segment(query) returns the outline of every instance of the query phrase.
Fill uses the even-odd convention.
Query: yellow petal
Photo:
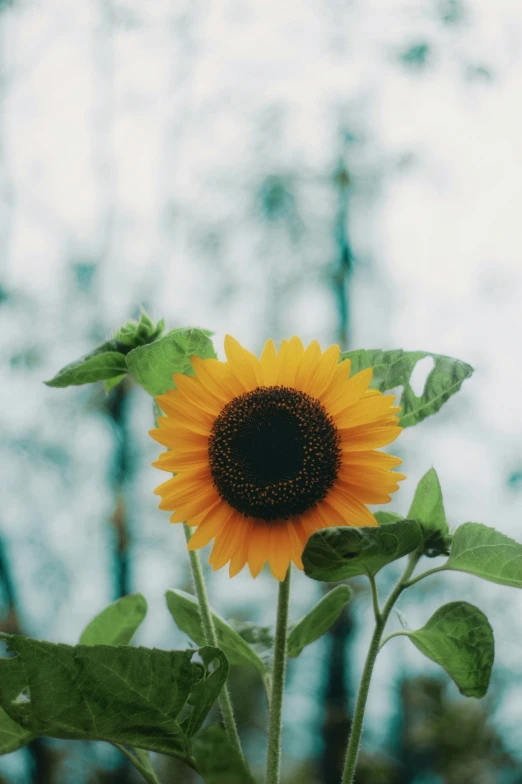
[[[256,388],[263,380],[261,365],[255,355],[244,348],[231,335],[226,335],[224,343],[225,351],[231,370],[239,380],[245,390],[250,391]]]
[[[304,352],[300,365],[296,373],[295,383],[295,387],[300,390],[309,393],[309,384],[315,371],[321,356],[321,351],[319,343],[316,340],[311,342]]]
[[[268,559],[273,576],[280,581],[285,579],[290,563],[290,547],[287,529],[285,523],[279,524],[275,523],[270,527],[270,539]]]
[[[295,380],[297,371],[304,355],[304,348],[299,338],[294,336],[290,341],[283,340],[278,357],[279,367],[277,379],[277,383],[282,386],[291,387],[295,387]]]
[[[278,364],[276,348],[273,340],[269,339],[265,344],[260,360],[260,364],[262,369],[264,385],[268,386],[272,386],[276,384]]]
[[[255,521],[251,533],[248,551],[248,563],[250,572],[253,578],[256,578],[261,571],[267,560],[270,540],[270,525],[262,521]]]
[[[338,363],[340,349],[338,345],[333,345],[326,350],[322,355],[304,391],[313,397],[319,398],[330,382],[335,369]]]
[[[369,368],[357,373],[330,393],[327,392],[321,399],[329,414],[335,416],[359,400],[367,391],[372,378],[373,372],[373,368]],[[382,394],[377,390],[372,390],[378,395]],[[368,397],[375,397],[373,395]]]
[[[188,549],[193,550],[198,549],[208,544],[214,538],[220,535],[231,516],[232,516],[233,510],[222,502],[206,512],[205,518],[197,527],[195,531],[193,532],[188,544]]]

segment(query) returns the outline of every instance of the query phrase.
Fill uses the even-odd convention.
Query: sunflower
[[[402,460],[375,449],[391,443],[400,433],[393,397],[369,388],[373,370],[367,369],[350,376],[350,359],[339,362],[340,350],[337,344],[322,352],[316,340],[305,349],[297,336],[283,341],[278,353],[272,340],[267,341],[259,360],[228,334],[225,339],[227,362],[192,357],[193,377],[174,373],[175,388],[156,398],[164,414],[150,435],[168,449],[153,466],[176,475],[154,490],[161,498],[160,509],[172,511],[171,522],[185,522],[197,528],[190,540],[188,549],[198,549],[215,540],[209,562],[216,571],[230,561],[230,577],[238,574],[247,563],[253,578],[259,574],[268,559],[273,575],[282,582],[292,561],[302,570],[302,553],[308,537],[318,529],[333,526],[376,526],[376,520],[365,505],[387,503],[404,475],[392,471]]]

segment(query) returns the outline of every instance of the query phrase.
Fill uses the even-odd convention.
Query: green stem
[[[274,646],[274,659],[272,677],[272,686],[269,713],[268,744],[266,780],[266,784],[280,784],[280,778],[282,711],[287,655],[288,620],[290,588],[290,574],[291,568],[289,567],[285,580],[280,583],[277,608],[276,630]]]
[[[117,747],[127,758],[149,784],[160,784],[160,783],[153,769],[146,751],[139,749],[134,749],[135,754],[133,754],[123,746],[117,743],[112,744]]]
[[[189,555],[193,578],[200,611],[204,634],[207,645],[219,647],[218,641],[212,616],[199,555],[197,551],[189,550]],[[227,684],[224,684],[220,697],[220,707],[226,732],[231,743],[235,747],[243,761],[245,761],[234,716],[232,704]],[[190,525],[183,523],[187,544],[191,536],[191,530]]]
[[[426,577],[439,572],[447,570],[447,564],[445,563],[439,567],[435,567],[423,573],[422,573],[415,578],[408,581],[405,585],[405,587],[410,587],[414,585]]]
[[[388,598],[376,622],[364,668],[357,698],[351,731],[349,739],[343,775],[341,784],[353,784],[354,780],[366,704],[372,675],[375,663],[379,650],[381,638],[384,629],[392,609],[395,603],[406,586],[408,580],[413,572],[421,554],[420,550],[410,554],[407,567]]]
[[[381,650],[388,641],[395,637],[402,636],[410,636],[409,632],[405,630],[401,631],[399,630],[388,635],[381,641],[379,647],[379,651]]]
[[[381,616],[381,613],[379,603],[379,599],[377,587],[374,575],[368,573],[368,577],[371,585],[372,598],[374,614],[376,622],[378,622]]]

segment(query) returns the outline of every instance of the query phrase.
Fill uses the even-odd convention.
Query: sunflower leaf
[[[206,784],[255,784],[255,780],[237,750],[230,742],[223,728],[215,723],[206,727],[193,737],[192,748],[198,771]]]
[[[401,515],[391,512],[383,511],[379,511],[374,513],[374,517],[379,525],[383,525],[391,522],[395,522],[402,519]]]
[[[167,606],[178,628],[185,633],[198,645],[205,645],[205,638],[198,603],[195,597],[180,590],[168,590],[166,594]],[[245,664],[255,667],[261,675],[265,675],[266,669],[261,659],[245,639],[213,610],[212,614],[220,648],[224,651],[230,664]]]
[[[352,365],[352,374],[371,367],[374,372],[371,386],[383,392],[401,386],[403,390],[399,404],[402,409],[400,416],[400,426],[405,427],[412,426],[438,411],[447,400],[460,389],[463,382],[473,374],[473,368],[465,362],[445,356],[421,351],[407,351],[397,349],[388,351],[376,350],[359,350],[346,352],[341,355],[342,359],[350,358]],[[415,394],[411,385],[411,378],[418,361],[431,356],[435,365],[427,377],[421,397]]]
[[[421,630],[405,633],[422,653],[443,667],[454,681],[463,695],[480,698],[486,694],[494,659],[494,639],[492,629],[486,616],[477,608],[467,602],[457,601],[445,605],[437,610]]]
[[[206,330],[195,328],[179,328],[170,332],[162,338],[148,345],[142,346],[130,351],[126,358],[128,370],[139,384],[153,397],[164,393],[175,386],[172,376],[176,373],[192,375],[191,356],[197,356],[203,358],[216,358],[215,350]]]
[[[0,707],[0,755],[8,754],[29,744],[35,737],[35,735],[22,727],[9,717],[9,715]]]
[[[28,732],[49,737],[115,742],[186,758],[189,751],[190,734],[198,729],[225,681],[228,669],[226,658],[220,649],[206,647],[199,651],[205,666],[191,661],[196,651],[165,651],[139,647],[96,645],[69,646],[30,639],[22,635],[1,635],[7,641],[9,650],[18,655],[8,658],[0,658],[0,705],[13,720]],[[211,659],[218,659],[219,667],[210,673],[207,668]],[[180,722],[179,717],[182,710],[187,711],[191,705],[192,711]]]
[[[59,388],[92,383],[103,380],[109,380],[125,374],[127,370],[125,354],[125,346],[115,339],[105,342],[88,354],[65,366],[49,381],[44,382],[48,387]]]
[[[326,633],[339,616],[352,597],[352,590],[347,585],[340,585],[329,592],[304,616],[294,625],[289,634],[288,641],[288,656],[293,657],[299,656],[303,649]]]
[[[424,538],[424,554],[432,558],[438,555],[448,555],[451,542],[443,501],[442,493],[439,480],[435,469],[431,468],[421,479],[417,486],[412,504],[408,513],[408,518],[417,520],[421,524]]]
[[[494,529],[479,523],[468,522],[458,527],[453,536],[450,556],[444,568],[470,573],[492,582],[513,587],[522,588],[522,545]]]
[[[303,555],[303,563],[306,574],[313,579],[329,582],[341,581],[354,576],[365,574],[374,575],[387,564],[416,550],[422,540],[421,528],[417,520],[401,519],[389,522],[381,527],[342,527],[323,529],[313,534],[307,542]]]
[[[125,645],[129,644],[134,634],[144,619],[147,612],[147,602],[141,593],[125,596],[110,605],[101,612],[87,625],[80,638],[80,644],[85,645],[105,644],[112,645]]]

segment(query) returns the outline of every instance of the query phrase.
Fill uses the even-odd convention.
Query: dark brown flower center
[[[324,498],[336,479],[340,463],[339,435],[335,426],[321,403],[303,392],[283,386],[258,388],[235,398],[226,405],[214,422],[209,442],[209,462],[215,486],[222,499],[242,514],[269,522],[303,513]]]

